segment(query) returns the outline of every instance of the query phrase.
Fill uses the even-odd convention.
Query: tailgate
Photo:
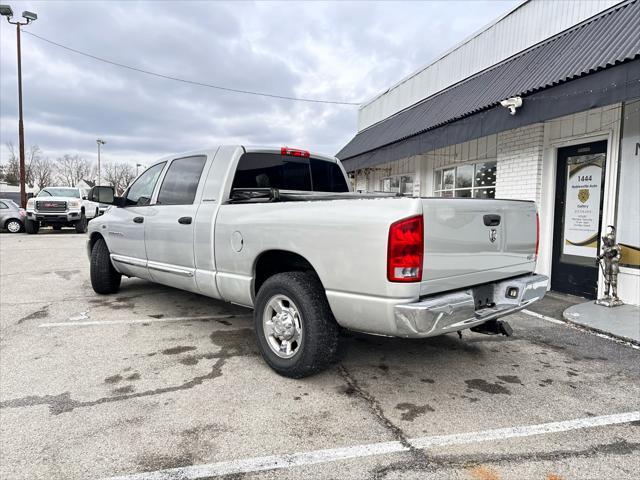
[[[421,295],[463,288],[531,272],[535,269],[535,253],[537,234],[536,206],[533,202],[509,200],[422,198],[425,232],[423,273]]]

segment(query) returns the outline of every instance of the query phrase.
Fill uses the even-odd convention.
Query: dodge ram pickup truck
[[[77,233],[86,233],[89,220],[99,215],[99,204],[87,200],[86,193],[76,187],[44,187],[35,197],[28,200],[26,210],[25,231],[30,234],[38,233],[40,226],[51,226],[55,231],[65,227],[74,227]]]
[[[420,338],[471,329],[485,334],[509,333],[508,324],[497,319],[514,312],[545,296],[548,277],[534,274],[538,245],[538,223],[535,203],[526,201],[454,198],[412,198],[392,195],[352,193],[348,178],[338,159],[289,148],[274,149],[224,146],[166,157],[143,172],[119,198],[110,187],[94,187],[89,198],[115,206],[89,224],[88,250],[92,288],[100,295],[118,292],[122,275],[141,278],[252,308],[257,342],[265,362],[281,375],[297,378],[319,371],[336,358],[340,328],[379,335]]]

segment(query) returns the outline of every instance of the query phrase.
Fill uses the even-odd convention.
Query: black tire
[[[62,229],[62,227],[58,225],[53,225],[52,228],[53,230],[58,231]]]
[[[25,230],[27,234],[37,234],[39,230],[41,224],[37,221],[26,219],[25,226]]]
[[[330,309],[322,284],[313,272],[287,272],[274,275],[265,281],[257,295],[254,313],[254,322],[258,345],[262,355],[267,364],[280,375],[291,378],[303,378],[326,368],[337,359],[339,335],[340,330]],[[299,310],[301,329],[301,341],[298,349],[291,358],[283,358],[277,355],[271,348],[264,333],[263,316],[270,300],[277,295],[284,295],[292,300]]]
[[[75,223],[75,227],[76,233],[86,233],[87,231],[88,222],[86,217],[84,213],[82,213],[80,219]]]
[[[24,226],[21,220],[14,218],[9,218],[5,223],[4,228],[10,232],[8,233],[19,233],[23,231],[24,230]]]
[[[108,248],[104,239],[100,238],[92,247],[90,263],[90,273],[91,283],[94,291],[99,294],[111,294],[116,293],[119,289],[122,275],[116,271],[111,262]]]

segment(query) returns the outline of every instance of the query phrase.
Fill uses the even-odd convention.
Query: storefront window
[[[434,177],[434,192],[436,196],[446,197],[471,198],[495,198],[496,172],[496,161],[489,161],[472,164],[466,164],[451,168],[436,170]]]
[[[387,177],[382,179],[381,184],[381,188],[383,192],[400,193],[403,195],[413,195],[413,176],[409,175],[396,175],[398,176]]]

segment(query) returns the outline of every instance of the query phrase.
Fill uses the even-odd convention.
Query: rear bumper
[[[416,303],[394,305],[394,317],[397,336],[417,338],[435,336],[473,327],[487,321],[499,318],[517,311],[544,297],[548,284],[548,277],[541,275],[526,275],[467,289],[429,297]]]

